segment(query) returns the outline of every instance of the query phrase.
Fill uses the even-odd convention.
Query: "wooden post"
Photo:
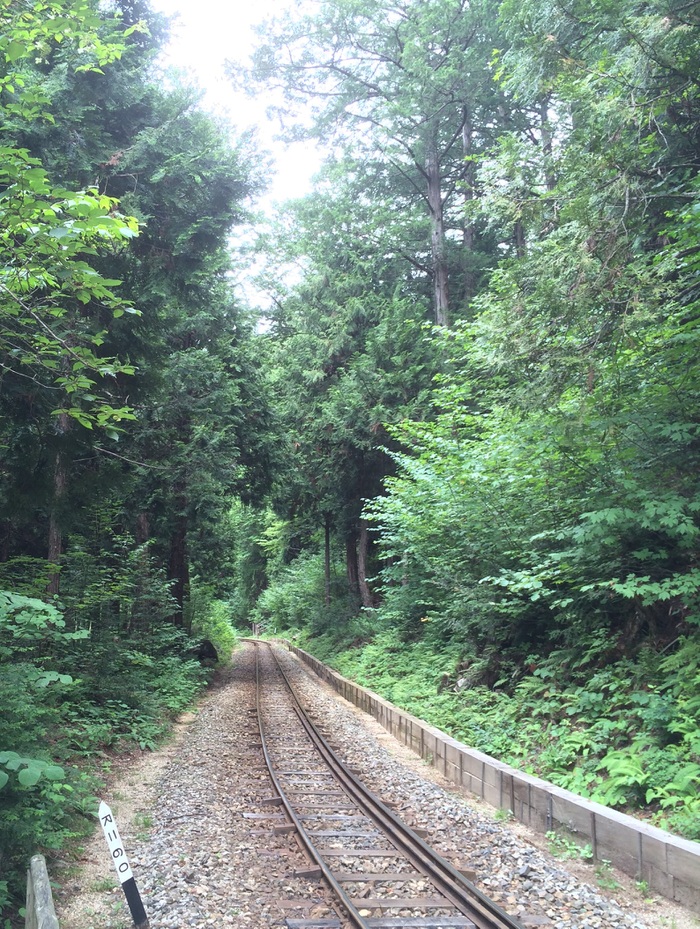
[[[131,870],[115,819],[109,806],[103,800],[99,807],[99,817],[114,866],[116,870],[132,916],[136,929],[149,929],[149,924],[146,912]]]
[[[49,878],[44,857],[40,854],[32,857],[27,875],[27,889],[26,906],[25,929],[59,929],[59,924],[55,912]]]

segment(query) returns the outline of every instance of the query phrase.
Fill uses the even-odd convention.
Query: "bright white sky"
[[[241,131],[256,125],[261,147],[273,155],[273,175],[268,191],[256,205],[268,217],[275,213],[274,205],[309,193],[312,187],[311,178],[321,165],[322,156],[311,143],[285,144],[274,136],[279,128],[265,117],[267,102],[259,97],[255,99],[235,90],[224,72],[224,62],[230,60],[247,64],[254,48],[259,40],[252,27],[266,18],[290,5],[298,9],[305,0],[177,0],[151,0],[155,9],[168,15],[178,14],[179,19],[171,28],[171,40],[165,59],[166,64],[187,72],[206,93],[203,103],[208,110],[225,114],[232,125]],[[239,267],[235,285],[238,292],[250,306],[256,306],[263,317],[271,297],[257,287],[255,279],[263,264],[262,259]],[[277,274],[290,280],[298,279],[298,270],[276,268]],[[235,238],[239,247],[242,241],[239,229]],[[249,241],[254,241],[255,232],[251,229]]]
[[[267,17],[289,5],[300,6],[298,0],[186,0],[152,0],[153,8],[168,15],[178,14],[179,20],[172,28],[172,37],[166,60],[175,67],[187,70],[206,92],[205,107],[226,113],[233,125],[241,129],[256,125],[263,145],[275,154],[276,173],[267,200],[282,201],[303,195],[310,190],[310,175],[319,167],[320,159],[312,145],[299,143],[286,147],[273,137],[278,128],[266,119],[264,100],[250,98],[242,92],[236,92],[224,73],[224,62],[228,59],[246,63],[258,40],[252,27]]]

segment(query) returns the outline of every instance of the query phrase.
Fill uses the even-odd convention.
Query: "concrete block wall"
[[[561,830],[571,834],[580,845],[590,844],[596,859],[605,860],[637,880],[646,881],[651,890],[700,914],[700,843],[678,838],[665,831],[583,798],[543,780],[521,772],[463,744],[402,710],[370,691],[341,676],[309,654],[290,643],[285,642],[288,648],[343,697],[373,717],[389,732],[441,772],[451,782],[471,792],[496,808],[509,810],[519,820],[535,830],[544,832]]]

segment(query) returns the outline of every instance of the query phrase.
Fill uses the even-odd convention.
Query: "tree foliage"
[[[304,16],[289,14],[264,26],[265,41],[256,54],[250,78],[284,94],[285,107],[304,101],[311,102],[311,115],[297,121],[296,133],[315,135],[350,147],[356,161],[381,159],[395,186],[400,183],[411,210],[418,205],[424,218],[422,241],[405,245],[418,250],[414,260],[432,280],[434,320],[440,325],[448,324],[454,304],[462,314],[474,293],[478,275],[489,259],[489,243],[481,243],[481,232],[463,210],[476,193],[473,163],[493,137],[494,119],[510,110],[506,98],[490,78],[489,60],[498,40],[497,5],[488,0],[468,4],[461,0],[433,0],[429,3],[339,0],[326,0]],[[462,249],[453,245],[460,238]]]
[[[49,176],[40,160],[11,140],[28,120],[51,121],[50,95],[42,85],[37,64],[45,62],[69,45],[75,70],[93,73],[121,56],[129,30],[112,23],[109,35],[101,35],[102,20],[87,3],[66,4],[59,1],[29,8],[5,2],[0,10],[2,67],[0,75],[5,142],[2,152],[0,219],[0,251],[4,271],[0,280],[0,322],[2,382],[12,388],[26,379],[54,406],[54,415],[64,413],[88,428],[128,418],[128,407],[115,405],[109,391],[109,379],[133,371],[127,362],[100,353],[110,320],[136,311],[114,291],[119,282],[102,275],[94,263],[100,252],[118,249],[138,232],[136,221],[118,213],[115,201],[93,188],[66,189]]]
[[[371,665],[383,647],[419,657],[435,705],[494,711],[509,742],[527,715],[549,714],[551,776],[614,804],[646,801],[696,835],[698,642],[700,615],[698,455],[699,22],[683,0],[557,3],[546,0],[325,0],[269,24],[246,79],[286,94],[280,114],[291,136],[320,138],[332,148],[312,194],[286,206],[254,246],[268,303],[257,320],[232,290],[232,242],[265,175],[253,141],[199,110],[197,94],[163,77],[156,59],[168,25],[141,1],[18,4],[0,0],[0,266],[0,690],[7,707],[0,758],[0,790],[17,875],[39,836],[56,848],[73,829],[89,787],[72,762],[128,741],[148,748],[203,681],[183,629],[214,637],[224,649],[233,643],[226,616],[309,630],[324,650],[379,635],[357,666]],[[526,730],[523,763],[534,764],[538,724]],[[507,748],[470,728],[469,735],[491,752]],[[451,697],[434,694],[437,667]],[[547,693],[558,662],[562,688]],[[110,679],[111,661],[126,684]]]
[[[396,245],[397,227],[408,228],[412,220],[392,217],[380,165],[371,191],[366,186],[369,175],[364,166],[342,162],[328,166],[327,180],[315,196],[291,205],[276,235],[278,261],[289,264],[298,261],[307,267],[302,280],[281,292],[277,289],[264,345],[268,383],[278,423],[286,444],[286,455],[279,463],[272,499],[279,513],[292,523],[290,544],[303,549],[324,524],[333,531],[347,562],[348,582],[355,595],[368,603],[372,596],[366,585],[367,536],[361,517],[363,500],[380,493],[382,479],[393,465],[384,448],[388,439],[387,424],[405,416],[422,417],[428,405],[428,391],[437,360],[424,330],[430,302],[422,278],[414,279],[413,266]],[[381,209],[380,196],[387,197],[387,211]]]
[[[156,59],[167,25],[142,2],[49,2],[37,4],[0,3],[0,115],[4,134],[0,174],[0,600],[0,693],[4,708],[0,737],[0,806],[2,811],[0,910],[23,889],[27,858],[40,849],[57,849],[88,823],[94,782],[86,769],[123,747],[154,748],[173,716],[192,700],[207,679],[181,626],[216,641],[224,661],[234,642],[224,599],[231,592],[221,556],[230,542],[223,519],[233,494],[257,500],[268,481],[267,407],[256,368],[251,322],[231,290],[231,234],[246,218],[246,202],[261,184],[251,141],[199,109],[197,94],[160,73]]]
[[[301,283],[279,297],[279,339],[303,365],[292,377],[291,421],[305,423],[296,451],[309,450],[298,470],[311,502],[350,484],[334,445],[345,408],[355,424],[371,406],[356,385],[384,375],[387,353],[369,338],[347,342],[349,308],[376,306],[373,337],[386,322],[394,336],[396,303],[382,303],[387,272],[350,278],[359,290],[346,289],[347,269],[393,267],[391,295],[427,307],[428,284],[438,279],[427,153],[437,158],[448,281],[468,281],[461,305],[426,345],[433,390],[413,389],[417,342],[403,347],[396,380],[413,391],[403,407],[394,393],[378,412],[382,486],[365,485],[362,517],[374,530],[374,623],[405,643],[426,640],[459,660],[469,682],[507,691],[548,656],[584,654],[571,679],[622,663],[641,691],[644,650],[695,660],[698,650],[698,315],[699,23],[691,5],[661,0],[648,4],[513,2],[462,5],[456,2],[351,3],[335,0],[275,26],[256,60],[257,73],[284,88],[290,101],[311,100],[311,131],[343,143],[343,160],[336,158],[334,198],[343,213],[329,224],[335,245],[327,247],[316,223],[331,199],[309,201],[314,239],[305,246]],[[597,788],[576,769],[568,783],[617,804],[634,797],[671,808],[685,774],[696,783],[698,711],[687,712],[687,685],[656,655],[653,678],[680,729],[660,737],[648,711],[640,738],[621,725],[589,752],[599,766]],[[658,754],[671,741],[675,762],[663,769]],[[644,758],[655,772],[634,782]],[[366,480],[375,473],[365,456],[358,465]],[[619,698],[646,707],[643,693]],[[322,257],[347,255],[341,266]],[[260,603],[275,603],[275,588]]]

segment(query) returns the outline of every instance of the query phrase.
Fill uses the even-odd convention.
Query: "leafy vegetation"
[[[265,350],[272,401],[286,430],[289,454],[272,501],[277,513],[290,521],[290,557],[314,545],[314,529],[325,523],[346,553],[348,583],[366,608],[382,600],[384,613],[409,626],[427,612],[458,634],[524,638],[535,643],[587,617],[618,615],[621,629],[671,627],[666,609],[687,620],[694,609],[696,374],[694,345],[697,261],[696,82],[690,61],[698,39],[693,18],[660,4],[646,17],[632,5],[566,13],[545,3],[464,5],[446,0],[390,8],[383,4],[327,0],[317,12],[271,24],[251,77],[284,88],[290,100],[314,99],[317,118],[298,130],[336,141],[344,154],[331,159],[313,197],[291,207],[292,219],[271,242],[275,263],[303,262],[303,279],[291,288],[276,286]],[[457,322],[429,337],[430,285],[437,287],[435,317],[447,321],[443,274],[462,296],[448,312]],[[477,68],[486,48],[497,49],[490,71]],[[360,125],[368,131],[361,144],[348,128]],[[379,569],[383,591],[366,581]],[[378,532],[367,539],[368,519]]]
[[[685,643],[672,660],[647,647],[637,660],[611,660],[602,639],[591,642],[587,651],[556,650],[547,655],[529,654],[527,670],[514,650],[500,666],[501,678],[490,687],[481,682],[489,664],[482,658],[466,658],[462,646],[428,633],[408,643],[392,628],[369,634],[369,620],[355,626],[356,645],[327,636],[292,633],[300,644],[349,677],[473,747],[598,802],[633,812],[643,811],[656,824],[691,838],[700,839],[700,813],[697,802],[700,774],[696,722],[698,645]],[[695,673],[687,671],[687,663],[695,666]]]
[[[0,842],[3,872],[9,878],[3,905],[24,892],[26,861],[39,848],[54,852],[67,841],[90,831],[94,822],[96,790],[114,752],[153,749],[168,730],[170,721],[194,700],[207,678],[198,661],[187,657],[189,641],[185,633],[167,626],[148,636],[124,636],[117,627],[87,634],[87,630],[69,631],[57,607],[29,597],[0,593],[0,645],[3,661],[0,694],[5,711],[0,724],[0,744],[15,747],[0,753]]]
[[[287,104],[311,100],[313,117],[301,117],[296,132],[333,141],[334,153],[313,197],[293,207],[295,223],[286,260],[303,258],[301,280],[276,291],[267,351],[272,407],[285,427],[293,475],[279,484],[272,503],[285,528],[273,558],[258,549],[259,598],[250,613],[281,629],[296,628],[315,653],[418,714],[448,727],[473,745],[615,807],[644,810],[685,835],[697,838],[700,706],[696,701],[699,625],[698,310],[700,85],[697,71],[700,23],[686,4],[510,2],[401,2],[326,0],[312,12],[271,22],[250,78],[285,90]],[[321,570],[346,553],[346,588],[322,603]],[[353,617],[349,591],[364,610]]]
[[[0,696],[3,706],[0,737],[0,913],[9,919],[23,898],[27,860],[39,850],[52,854],[94,823],[97,792],[115,754],[155,749],[179,711],[190,704],[211,677],[196,658],[198,640],[210,639],[225,662],[235,643],[225,600],[231,590],[213,567],[228,540],[213,528],[233,491],[253,500],[267,480],[265,457],[246,403],[264,420],[265,404],[256,392],[250,324],[230,292],[230,232],[244,217],[244,203],[260,183],[250,166],[250,144],[197,108],[197,95],[160,75],[156,59],[168,27],[145,3],[49,2],[40,4],[0,3],[0,111],[3,133],[0,185]]]
[[[196,93],[161,72],[158,57],[169,27],[143,0],[49,0],[33,5],[0,0],[0,450],[0,790],[3,893],[17,894],[27,854],[57,847],[88,818],[94,775],[117,748],[150,749],[207,678],[193,657],[198,639],[210,639],[224,658],[236,642],[230,623],[296,632],[323,658],[476,746],[616,807],[639,810],[690,837],[699,837],[700,717],[700,496],[698,451],[700,248],[700,21],[685,0],[551,2],[544,0],[325,0],[267,22],[250,68],[231,62],[230,74],[251,89],[276,89],[291,136],[322,141],[330,152],[311,194],[281,208],[256,241],[258,307],[244,307],[231,281],[251,246],[231,257],[266,169],[251,139],[200,110]]]

